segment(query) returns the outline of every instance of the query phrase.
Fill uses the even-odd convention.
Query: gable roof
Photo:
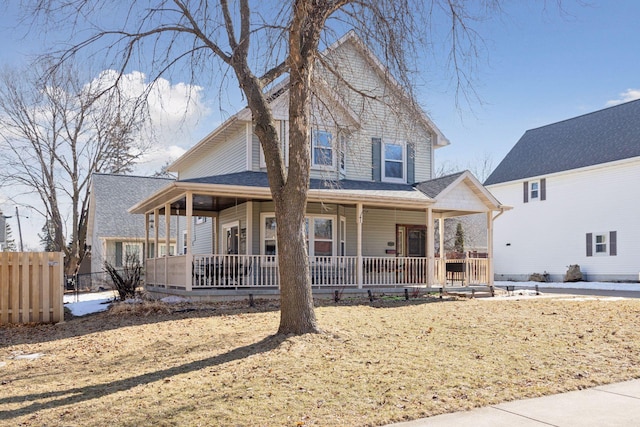
[[[94,230],[98,233],[98,237],[144,237],[144,217],[128,214],[128,208],[139,201],[145,198],[174,181],[174,179],[112,174],[93,174],[89,212],[87,237],[92,240]]]
[[[485,185],[489,185],[543,175],[591,166],[640,156],[640,100],[636,100],[538,128],[527,131],[520,139],[485,182]]]
[[[464,172],[464,171],[433,179],[415,184],[415,187],[425,194],[431,198],[435,198],[443,191],[459,178]]]
[[[370,49],[364,43],[355,31],[351,30],[320,54],[326,56],[339,47],[347,43],[352,43],[371,65],[381,78],[386,79],[390,84],[405,101],[405,105],[415,108],[417,118],[425,128],[431,130],[434,136],[433,147],[438,148],[451,144],[448,140],[426,113],[413,100]],[[202,151],[217,139],[226,137],[239,126],[243,126],[252,121],[252,113],[248,107],[244,107],[222,123],[169,165],[167,170],[176,172],[190,161],[202,155]],[[328,105],[335,108],[343,113],[346,120],[351,122],[354,126],[359,127],[359,117],[336,93],[332,91],[322,79],[315,79],[316,96],[324,98]],[[269,90],[268,100],[273,109],[288,99],[288,93],[289,77],[287,76]]]

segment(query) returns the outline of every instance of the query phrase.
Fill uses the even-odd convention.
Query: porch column
[[[186,212],[186,227],[185,246],[186,250],[185,257],[185,287],[186,291],[192,291],[192,272],[193,266],[192,235],[193,219],[192,221],[193,211],[193,192],[187,192],[185,196]],[[177,219],[179,220],[179,215]]]
[[[433,285],[434,281],[434,263],[435,241],[433,221],[433,212],[431,207],[428,207],[426,214],[426,218],[427,248],[427,285],[430,289]]]
[[[363,203],[357,203],[356,208],[357,232],[357,282],[358,288],[362,288],[363,284],[363,267],[362,244],[362,236],[363,214]]]
[[[154,209],[154,250],[153,257],[158,259],[159,255],[159,209]]]
[[[212,241],[212,254],[218,254],[219,252],[219,226],[218,228],[219,220],[219,212],[215,212],[212,218],[213,223],[212,224],[212,234],[213,232]]]
[[[487,213],[487,265],[487,284],[492,288],[494,285],[494,277],[493,254],[493,223],[494,219],[492,210]]]
[[[170,228],[171,210],[171,206],[168,202],[165,206],[165,235],[166,255],[164,259],[164,283],[165,289],[168,285],[168,269],[170,250]]]
[[[158,270],[159,256],[159,209],[155,208],[153,213],[154,217],[154,250],[153,256],[155,260],[153,264],[154,266],[154,281],[155,281],[154,285],[157,285]]]
[[[440,284],[446,284],[444,278],[446,266],[445,254],[444,245],[444,219],[441,215],[438,219],[439,229],[439,240],[440,244],[439,247],[439,276],[437,279]]]
[[[149,228],[150,225],[149,212],[145,213],[145,238],[143,255],[143,263],[145,266],[145,270],[146,268],[146,259],[150,257],[149,244],[150,243]]]

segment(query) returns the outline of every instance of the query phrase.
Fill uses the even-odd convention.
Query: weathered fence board
[[[0,257],[0,324],[42,322],[49,323],[57,323],[64,321],[63,300],[63,254],[59,252],[26,252],[22,253],[14,252],[1,252]]]

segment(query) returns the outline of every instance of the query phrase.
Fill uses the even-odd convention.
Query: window
[[[310,257],[317,256],[333,256],[335,235],[334,228],[334,217],[326,216],[309,216],[305,218],[305,236],[308,252]],[[262,214],[261,228],[262,233],[261,242],[262,240],[261,253],[264,255],[277,255],[276,219],[273,213]]]
[[[610,232],[588,233],[586,235],[586,255],[589,257],[594,256],[617,256],[617,231],[611,231]]]
[[[315,130],[312,133],[312,166],[316,166],[328,168],[332,167],[334,164],[334,160],[332,140],[332,136],[330,132]]]
[[[387,181],[406,182],[405,176],[406,170],[405,147],[403,143],[388,142],[384,142],[382,148],[383,166],[382,170],[383,174],[383,180]]]
[[[186,229],[183,233],[183,240],[182,238],[183,244],[183,250],[182,254],[187,254],[187,232]]]
[[[311,249],[309,255],[312,256],[333,256],[333,218],[319,218],[313,217],[311,218],[307,218],[307,224],[311,224],[312,224],[312,230],[309,230],[308,225],[307,226],[307,239],[309,242],[309,236],[313,237],[309,247]]]
[[[276,221],[274,216],[264,216],[262,221],[263,227],[263,242],[262,253],[265,255],[276,255],[276,242],[277,238],[276,233]]]
[[[346,237],[346,218],[344,217],[340,217],[340,256],[346,256],[346,243],[345,245]]]
[[[159,246],[160,252],[160,256],[162,257],[166,256],[167,253],[166,248],[166,244],[160,244]],[[172,256],[175,254],[175,245],[171,244],[169,247],[169,255]]]
[[[538,199],[539,197],[539,182],[535,181],[533,182],[531,182],[531,192],[530,197],[533,201],[533,199]]]
[[[531,201],[542,201],[546,200],[546,178],[541,178],[540,180],[532,181],[523,181],[523,203],[527,203]]]
[[[595,237],[595,253],[598,254],[603,254],[607,253],[607,244],[606,235],[604,234],[597,234]]]
[[[344,174],[346,173],[346,160],[345,162],[346,155],[347,143],[347,139],[346,135],[340,135],[340,140],[339,138],[340,143],[339,162],[339,168],[341,173]]]

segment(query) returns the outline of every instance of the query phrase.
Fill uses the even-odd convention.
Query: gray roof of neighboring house
[[[134,215],[127,212],[129,208],[174,181],[173,179],[110,174],[93,174],[92,181],[93,197],[95,201],[94,234],[98,237],[144,237],[144,215]],[[160,234],[164,236],[164,227],[159,227]],[[172,231],[176,225],[172,223]]]
[[[640,100],[636,100],[535,129],[528,130],[516,144],[484,183],[489,185],[606,163],[640,156]]]
[[[459,177],[465,172],[463,171],[449,175],[418,183],[415,184],[415,187],[426,195],[431,198],[435,198],[445,189],[450,185]]]

